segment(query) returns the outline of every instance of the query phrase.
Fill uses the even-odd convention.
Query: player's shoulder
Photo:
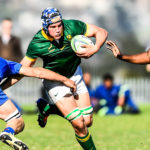
[[[42,30],[39,30],[33,37],[29,44],[29,47],[36,47],[38,43],[39,46],[39,42],[40,43],[44,40],[46,39],[42,36]]]
[[[84,23],[82,22],[84,21],[74,19],[63,19],[63,23],[70,24]]]
[[[104,86],[105,85],[102,84],[98,85],[96,89],[102,91],[100,90],[104,89]]]
[[[85,34],[87,28],[86,27],[86,23],[83,22],[79,20],[69,19],[71,20],[63,20],[64,30],[69,31],[71,34],[72,32],[73,37],[74,35]]]
[[[32,41],[36,41],[42,39],[43,39],[42,33],[42,29],[41,29],[33,36]]]
[[[122,84],[113,84],[112,89],[120,89],[121,85]]]

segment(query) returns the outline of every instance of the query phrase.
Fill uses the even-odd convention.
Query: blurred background
[[[81,20],[87,23],[94,24],[101,27],[106,29],[109,33],[108,39],[114,41],[118,44],[120,48],[123,53],[132,54],[143,52],[148,47],[148,43],[150,43],[150,5],[149,0],[106,0],[54,0],[43,0],[45,1],[37,0],[10,0],[0,0],[0,8],[1,12],[0,17],[0,22],[6,17],[12,18],[13,24],[13,35],[18,36],[21,40],[22,52],[24,56],[29,43],[34,35],[41,27],[41,19],[40,21],[41,12],[47,7],[55,7],[59,9],[65,19],[76,19]],[[114,58],[111,52],[106,49],[104,44],[102,49],[95,55],[91,58],[86,60],[82,60],[82,64],[83,70],[91,73],[92,77],[91,85],[92,89],[96,88],[101,82],[102,75],[106,73],[110,73],[114,75],[116,83],[124,83],[128,84],[132,92],[132,96],[136,103],[150,103],[150,94],[149,96],[150,88],[150,74],[146,70],[146,65],[135,65],[126,63],[121,61]],[[9,96],[14,99],[21,104],[34,104],[37,99],[41,97],[41,93],[42,81],[37,79],[29,78],[25,78],[18,83],[7,91]],[[36,65],[42,66],[41,60],[39,59]],[[2,27],[0,27],[0,30],[2,34]]]

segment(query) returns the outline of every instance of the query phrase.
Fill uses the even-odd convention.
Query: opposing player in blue
[[[114,79],[112,75],[110,74],[105,74],[103,77],[103,84],[100,85],[96,88],[95,93],[95,97],[100,100],[99,103],[101,105],[96,106],[98,111],[99,115],[103,116],[104,115],[118,115],[124,113],[128,113],[137,114],[139,113],[139,109],[137,107],[133,102],[132,98],[131,97],[129,88],[125,85],[120,84],[118,85],[114,83]]]
[[[24,144],[21,140],[17,139],[14,135],[19,133],[19,132],[23,131],[24,127],[24,122],[20,112],[18,110],[8,97],[2,90],[1,85],[0,87],[0,119],[5,121],[6,123],[6,127],[2,133],[0,135],[0,140],[5,143],[7,144],[16,150],[27,150],[29,149],[26,144]],[[11,76],[19,74],[18,75],[18,77],[16,75],[15,77],[13,80],[18,80],[16,79],[21,75],[27,76],[40,78],[49,80],[53,80],[61,82],[65,85],[73,89],[74,92],[76,89],[75,83],[71,80],[67,78],[52,71],[42,68],[34,68],[22,66],[21,64],[11,61],[6,60],[0,57],[0,82],[4,79]],[[12,84],[10,83],[9,83],[10,85]],[[5,85],[4,88],[5,90]]]

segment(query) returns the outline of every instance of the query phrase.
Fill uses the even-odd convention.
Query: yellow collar
[[[43,37],[48,40],[53,41],[54,39],[46,34],[42,28],[41,34],[42,32]]]
[[[51,37],[46,34],[42,28],[41,34],[42,32],[43,37],[48,40],[53,41],[55,39]],[[63,36],[63,32],[62,31],[61,36]]]

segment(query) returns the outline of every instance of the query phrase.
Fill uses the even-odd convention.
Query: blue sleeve
[[[20,74],[19,73],[20,69],[22,65],[19,63],[11,61],[8,61],[8,63],[10,70],[10,75]]]

